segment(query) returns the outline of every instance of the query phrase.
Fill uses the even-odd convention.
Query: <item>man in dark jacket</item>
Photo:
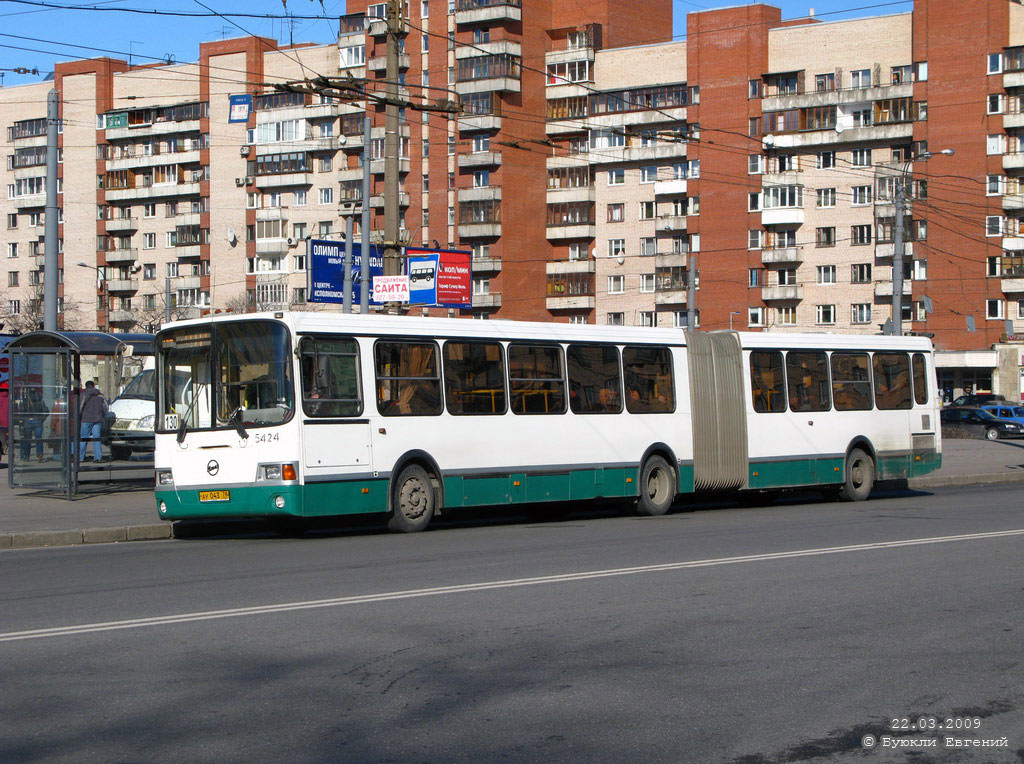
[[[102,447],[101,443],[102,425],[107,409],[107,404],[102,394],[93,381],[89,379],[81,395],[80,409],[81,421],[79,459],[85,461],[86,439],[92,439],[94,460],[98,462],[102,461]]]

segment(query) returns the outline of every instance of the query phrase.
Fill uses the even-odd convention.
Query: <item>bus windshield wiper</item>
[[[242,439],[248,439],[248,434],[244,426],[242,415],[242,407],[238,406],[228,417],[228,421],[233,424],[237,432]]]
[[[177,443],[181,444],[184,440],[187,433],[187,423],[199,396],[196,390],[184,415],[180,421],[177,433]]]

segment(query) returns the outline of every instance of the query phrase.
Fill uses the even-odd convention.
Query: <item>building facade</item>
[[[401,29],[399,96],[411,103],[400,111],[400,208],[405,242],[473,250],[473,317],[687,327],[691,314],[700,327],[875,333],[891,318],[897,196],[905,192],[902,328],[932,335],[941,352],[940,385],[950,394],[976,389],[1020,396],[1024,315],[1024,6],[1014,0],[917,0],[911,13],[832,22],[811,18],[784,20],[774,6],[754,5],[688,14],[686,41],[672,42],[670,2],[561,4],[542,0],[426,0],[410,5]],[[139,66],[108,58],[60,63],[51,82],[0,89],[8,159],[3,169],[4,322],[16,331],[41,321],[46,94],[54,86],[60,95],[61,315],[67,327],[154,328],[165,318],[223,309],[307,308],[306,239],[338,236],[361,193],[362,162],[371,168],[371,238],[382,228],[386,7],[355,3],[340,21],[337,44],[281,47],[272,39],[252,37],[201,44],[198,63]],[[272,83],[309,82],[319,76],[351,84],[324,95],[274,91]],[[229,119],[229,95],[253,97],[247,121]],[[415,108],[439,100],[459,103],[457,116]],[[363,146],[363,119],[373,119],[370,146]]]

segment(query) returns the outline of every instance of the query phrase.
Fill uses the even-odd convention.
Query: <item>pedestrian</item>
[[[8,383],[5,379],[0,385],[0,457],[6,453],[8,445],[9,407],[9,396]]]
[[[40,393],[35,387],[21,387],[19,397],[15,402],[14,411],[18,416],[20,428],[20,452],[22,461],[27,462],[34,443],[36,459],[42,462],[43,456],[42,426],[46,415],[46,410]]]
[[[80,410],[80,448],[79,455],[80,461],[86,461],[85,453],[87,440],[91,440],[93,445],[94,462],[102,462],[102,447],[101,442],[102,424],[108,409],[105,398],[92,380],[87,380],[86,386],[81,395]]]

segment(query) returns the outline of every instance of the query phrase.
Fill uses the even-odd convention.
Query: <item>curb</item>
[[[191,535],[185,527],[176,532],[176,524],[168,523],[71,530],[28,531],[0,533],[0,550],[66,546],[76,545],[171,539],[179,537],[187,539]],[[984,473],[980,474],[914,478],[901,481],[888,481],[878,486],[884,490],[888,488],[897,490],[938,488],[942,487],[1005,483],[1024,483],[1024,470],[1017,472]],[[232,530],[237,528],[232,523]]]

